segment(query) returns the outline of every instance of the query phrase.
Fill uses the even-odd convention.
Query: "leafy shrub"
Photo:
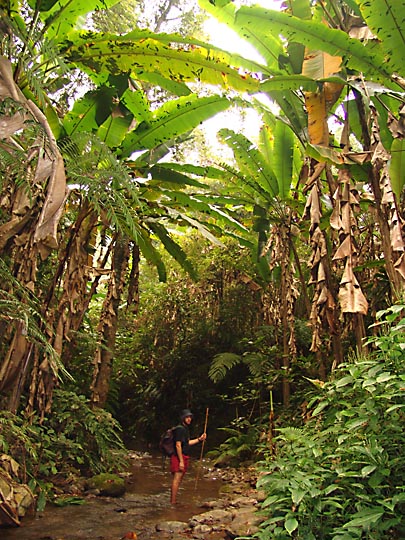
[[[379,315],[380,325],[386,334],[370,339],[369,345],[374,345],[376,351],[365,359],[359,359],[341,366],[328,383],[318,383],[321,392],[310,401],[310,407],[314,407],[310,421],[302,428],[286,428],[277,430],[278,456],[274,459],[270,456],[261,464],[262,474],[257,486],[265,491],[266,497],[261,510],[267,516],[257,537],[264,540],[293,538],[309,540],[352,540],[357,539],[380,540],[393,540],[405,537],[405,484],[404,383],[405,378],[403,334],[405,319],[395,322],[399,313],[403,312],[404,306],[396,306]]]
[[[39,494],[39,508],[44,507],[45,499],[51,496],[55,482],[61,477],[64,481],[72,475],[97,473],[122,469],[126,465],[125,450],[120,437],[120,426],[112,417],[110,413],[100,409],[91,409],[85,397],[57,389],[54,394],[53,412],[41,424],[36,416],[27,417],[23,414],[14,415],[5,411],[0,412],[0,451],[10,455],[18,462],[21,468],[20,479]]]
[[[229,437],[215,449],[207,453],[208,457],[212,458],[215,466],[227,465],[232,466],[237,466],[243,462],[257,457],[257,452],[259,447],[260,427],[252,424],[247,418],[238,418],[232,422],[230,427],[218,428],[219,430],[224,432]]]

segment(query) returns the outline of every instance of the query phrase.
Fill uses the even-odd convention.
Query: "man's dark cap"
[[[187,416],[193,417],[193,414],[190,409],[183,409],[180,415],[181,420],[183,421]]]

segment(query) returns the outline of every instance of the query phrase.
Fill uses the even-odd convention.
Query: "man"
[[[177,494],[182,480],[188,468],[189,456],[189,447],[205,440],[206,438],[206,433],[204,433],[197,438],[191,440],[189,428],[193,418],[192,412],[188,409],[184,409],[181,413],[180,418],[182,424],[173,429],[173,435],[175,447],[175,452],[171,457],[170,468],[172,475],[171,498],[171,504],[176,504]]]

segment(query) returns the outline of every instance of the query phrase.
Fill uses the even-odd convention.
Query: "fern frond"
[[[236,354],[227,352],[219,354],[214,357],[210,367],[208,375],[213,382],[217,382],[223,379],[228,371],[233,367],[242,361],[242,357]]]
[[[83,196],[87,198],[94,209],[100,215],[106,216],[112,227],[128,236],[136,241],[139,236],[139,220],[138,216],[141,205],[138,195],[138,188],[131,175],[129,170],[123,162],[118,161],[109,148],[96,136],[92,134],[81,132],[63,140],[60,144],[61,151],[64,156],[69,185],[77,187]]]

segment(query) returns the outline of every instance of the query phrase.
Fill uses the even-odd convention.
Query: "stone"
[[[91,492],[105,496],[116,497],[121,497],[126,492],[125,484],[124,480],[117,475],[108,473],[102,473],[91,478],[87,482],[87,489]]]
[[[194,528],[199,524],[203,523],[207,524],[220,523],[227,523],[231,522],[232,518],[232,513],[229,511],[221,509],[211,510],[211,511],[196,515],[191,518],[189,522],[190,527]]]
[[[207,534],[211,532],[212,530],[212,529],[209,525],[203,524],[199,524],[194,527],[193,532],[195,534]]]
[[[232,538],[243,536],[250,536],[256,533],[259,529],[259,525],[262,519],[256,512],[255,506],[248,507],[240,508],[235,512],[235,516],[234,518],[227,528],[227,534]]]
[[[181,532],[188,528],[187,523],[179,521],[167,521],[156,524],[156,532],[167,532],[172,533],[177,532]]]

